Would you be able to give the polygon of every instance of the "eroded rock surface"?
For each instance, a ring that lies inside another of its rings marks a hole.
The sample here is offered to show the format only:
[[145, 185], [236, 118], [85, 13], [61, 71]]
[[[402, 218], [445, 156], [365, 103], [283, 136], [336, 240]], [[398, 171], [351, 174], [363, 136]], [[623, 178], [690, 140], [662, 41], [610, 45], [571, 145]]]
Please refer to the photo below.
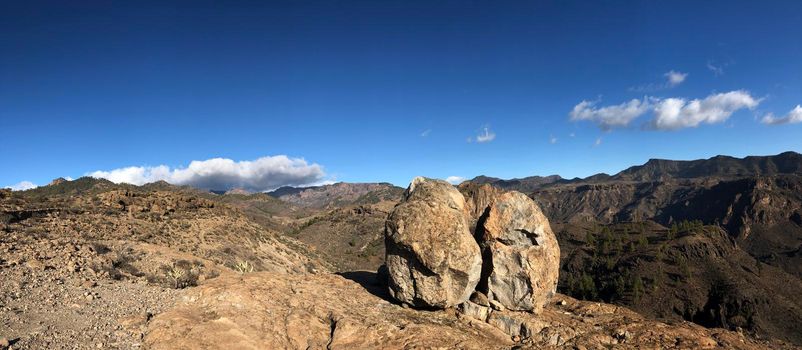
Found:
[[[184, 297], [174, 308], [157, 316], [149, 322], [144, 345], [151, 349], [506, 349], [514, 348], [535, 349], [625, 349], [648, 348], [671, 349], [776, 349], [793, 347], [779, 342], [759, 342], [737, 333], [720, 329], [709, 329], [686, 322], [668, 324], [646, 319], [628, 309], [611, 305], [577, 300], [561, 295], [555, 297], [564, 303], [550, 303], [538, 316], [529, 312], [499, 311], [476, 304], [470, 315], [451, 310], [421, 311], [388, 302], [379, 285], [367, 283], [367, 278], [358, 282], [335, 275], [287, 274], [261, 272], [242, 276], [230, 274], [209, 281], [198, 287], [186, 290]], [[475, 317], [488, 317], [488, 323]]]
[[481, 270], [481, 257], [479, 248], [469, 228], [464, 197], [450, 184], [444, 181], [419, 177], [414, 179], [407, 190], [403, 199], [395, 208], [388, 219], [385, 236], [386, 252], [386, 263], [389, 274], [389, 291], [396, 300], [418, 307], [443, 308], [455, 306], [467, 300], [479, 281]]
[[477, 235], [484, 252], [486, 281], [480, 286], [491, 300], [498, 300], [506, 309], [538, 312], [547, 303], [556, 290], [559, 270], [559, 246], [546, 218], [538, 206], [528, 197], [518, 192], [507, 192], [499, 196], [490, 206], [477, 225]]
[[[486, 324], [471, 326], [470, 322], [458, 318], [454, 312], [426, 312], [402, 307], [372, 294], [358, 283], [336, 275], [292, 275], [265, 273], [254, 273], [242, 276], [229, 275], [212, 280], [188, 292], [176, 308], [158, 316], [150, 323], [145, 345], [152, 349], [399, 349], [422, 348], [495, 349], [510, 348], [513, 344], [508, 336]], [[378, 285], [369, 286], [375, 293], [380, 289]]]

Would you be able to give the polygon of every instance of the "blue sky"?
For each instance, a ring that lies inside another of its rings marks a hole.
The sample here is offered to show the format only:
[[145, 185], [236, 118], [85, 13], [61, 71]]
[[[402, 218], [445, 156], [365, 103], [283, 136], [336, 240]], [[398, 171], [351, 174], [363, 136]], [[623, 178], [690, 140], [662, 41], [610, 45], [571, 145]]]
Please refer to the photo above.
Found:
[[504, 178], [554, 174], [583, 177], [600, 172], [613, 173], [651, 158], [694, 159], [723, 154], [740, 156], [802, 151], [802, 105], [802, 1], [656, 1], [540, 2], [416, 1], [92, 2], [7, 1], [0, 6], [0, 150], [3, 156], [0, 187], [26, 181], [42, 185], [56, 177], [92, 174], [118, 179], [159, 179], [208, 187], [232, 184], [257, 190], [279, 185], [339, 181], [361, 182], [388, 181], [403, 186], [416, 174], [434, 177], [490, 175]]

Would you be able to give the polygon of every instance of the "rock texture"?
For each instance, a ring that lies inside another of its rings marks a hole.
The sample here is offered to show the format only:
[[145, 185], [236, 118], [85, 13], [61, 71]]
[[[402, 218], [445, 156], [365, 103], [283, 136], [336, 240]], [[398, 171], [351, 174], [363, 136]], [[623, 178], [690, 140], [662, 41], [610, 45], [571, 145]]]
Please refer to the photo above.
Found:
[[556, 238], [549, 225], [548, 221], [538, 206], [524, 194], [517, 192], [508, 192], [499, 196], [489, 207], [477, 226], [477, 235], [484, 251], [486, 278], [485, 285], [481, 286], [491, 300], [498, 300], [506, 309], [539, 312], [556, 291], [559, 269], [560, 251]]
[[386, 263], [389, 273], [389, 289], [392, 296], [399, 301], [418, 307], [441, 308], [452, 307], [467, 300], [479, 281], [482, 263], [479, 247], [469, 230], [464, 197], [452, 185], [444, 181], [418, 177], [414, 179], [407, 190], [403, 199], [395, 208], [388, 218], [385, 235], [386, 249]]
[[[757, 342], [735, 332], [718, 329], [708, 329], [686, 322], [669, 324], [648, 320], [628, 309], [607, 304], [579, 301], [558, 294], [563, 305], [549, 304], [539, 316], [526, 312], [498, 311], [477, 305], [470, 315], [451, 310], [419, 311], [388, 302], [378, 285], [369, 283], [376, 278], [371, 274], [352, 280], [335, 275], [292, 275], [261, 272], [244, 275], [225, 275], [186, 291], [182, 299], [173, 309], [156, 316], [148, 323], [144, 346], [150, 349], [509, 349], [601, 349], [605, 348], [628, 349], [644, 348], [667, 349], [773, 349], [790, 348], [787, 344], [772, 342]], [[488, 317], [490, 323], [475, 317]]]
[[[416, 178], [411, 184], [403, 201], [392, 211], [387, 226], [387, 264], [390, 274], [390, 292], [398, 300], [415, 306], [443, 308], [465, 302], [477, 285], [480, 292], [507, 309], [513, 310], [539, 312], [556, 290], [559, 266], [559, 246], [546, 218], [536, 203], [524, 194], [517, 192], [504, 192], [489, 185], [466, 184], [460, 187], [461, 192], [446, 182], [421, 178]], [[481, 247], [482, 273], [477, 280], [475, 276], [477, 255], [474, 240]], [[452, 281], [456, 277], [460, 284], [455, 287], [442, 282]], [[462, 305], [463, 309], [473, 310], [471, 305]], [[453, 265], [468, 261], [469, 265]], [[453, 258], [448, 254], [458, 254]]]
[[401, 307], [371, 294], [359, 284], [337, 275], [292, 275], [255, 273], [242, 276], [230, 276], [218, 278], [188, 293], [174, 309], [157, 317], [151, 322], [145, 345], [152, 349], [358, 349], [450, 348], [479, 349], [491, 344], [491, 348], [508, 348], [513, 344], [505, 334], [490, 327], [473, 328], [457, 319], [453, 313], [437, 312], [423, 312]]

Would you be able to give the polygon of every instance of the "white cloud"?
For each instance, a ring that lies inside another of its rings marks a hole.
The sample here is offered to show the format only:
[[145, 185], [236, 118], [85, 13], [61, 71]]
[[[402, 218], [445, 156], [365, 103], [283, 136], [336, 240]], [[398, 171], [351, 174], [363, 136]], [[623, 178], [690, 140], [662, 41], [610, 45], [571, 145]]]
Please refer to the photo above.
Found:
[[483, 132], [476, 136], [476, 142], [481, 143], [489, 142], [494, 140], [496, 136], [497, 135], [488, 128], [490, 127], [483, 127]]
[[667, 80], [663, 83], [652, 83], [636, 86], [631, 87], [627, 90], [637, 92], [650, 92], [672, 88], [678, 86], [686, 80], [688, 73], [679, 72], [677, 71], [671, 70], [663, 75]]
[[449, 176], [444, 180], [454, 185], [459, 184], [464, 181], [465, 181], [465, 179], [464, 177], [456, 176]]
[[688, 75], [688, 73], [677, 72], [673, 70], [670, 71], [664, 74], [668, 81], [667, 83], [669, 87], [674, 87], [684, 82]]
[[426, 137], [430, 134], [432, 130], [430, 129], [428, 129], [421, 132], [420, 137]]
[[726, 64], [716, 64], [716, 63], [712, 61], [708, 61], [706, 65], [707, 68], [712, 72], [713, 72], [714, 76], [719, 76], [724, 74], [724, 68], [728, 65]]
[[724, 122], [735, 112], [743, 108], [754, 109], [761, 101], [753, 97], [746, 91], [740, 90], [724, 93], [711, 95], [701, 100], [697, 99], [687, 101], [681, 98], [669, 98], [658, 101], [654, 108], [654, 119], [649, 123], [652, 128], [660, 130], [675, 130], [690, 127], [696, 127], [702, 123], [712, 124]]
[[558, 142], [558, 138], [553, 136], [552, 134], [549, 138], [549, 143], [552, 144], [556, 144]]
[[595, 141], [593, 146], [596, 147], [601, 145], [602, 143], [602, 138], [600, 137], [598, 137]]
[[[762, 100], [750, 95], [749, 91], [737, 90], [724, 93], [710, 95], [703, 99], [694, 99], [689, 101], [683, 98], [665, 98], [645, 97], [641, 100], [635, 99], [622, 104], [602, 107], [596, 107], [596, 102], [583, 101], [576, 105], [569, 114], [571, 121], [593, 121], [603, 130], [621, 127], [627, 127], [632, 121], [645, 114], [652, 113], [654, 117], [649, 123], [648, 128], [656, 130], [675, 130], [690, 127], [696, 127], [703, 123], [712, 124], [724, 122], [735, 112], [741, 109], [754, 109]], [[767, 120], [775, 120], [763, 118]]]
[[18, 183], [7, 187], [13, 191], [22, 191], [35, 188], [39, 186], [29, 181], [22, 181]]
[[651, 104], [647, 97], [643, 100], [633, 99], [622, 104], [597, 108], [595, 106], [597, 102], [587, 101], [584, 100], [575, 106], [569, 114], [571, 121], [591, 121], [597, 123], [602, 130], [609, 130], [616, 127], [625, 127], [633, 120], [649, 111]]
[[219, 190], [226, 190], [234, 188], [242, 188], [254, 192], [271, 190], [283, 186], [299, 186], [317, 184], [324, 181], [325, 173], [320, 165], [307, 163], [304, 159], [280, 155], [264, 157], [251, 161], [238, 161], [222, 158], [216, 158], [200, 161], [192, 161], [188, 167], [172, 169], [165, 165], [150, 167], [135, 166], [105, 171], [96, 171], [86, 175], [98, 178], [104, 178], [116, 183], [128, 183], [138, 185], [163, 180], [174, 185], [187, 185], [202, 189]]
[[802, 122], [802, 105], [798, 105], [793, 109], [786, 115], [782, 117], [776, 117], [771, 113], [767, 114], [762, 118], [761, 122], [765, 124], [772, 125], [789, 124], [798, 123]]

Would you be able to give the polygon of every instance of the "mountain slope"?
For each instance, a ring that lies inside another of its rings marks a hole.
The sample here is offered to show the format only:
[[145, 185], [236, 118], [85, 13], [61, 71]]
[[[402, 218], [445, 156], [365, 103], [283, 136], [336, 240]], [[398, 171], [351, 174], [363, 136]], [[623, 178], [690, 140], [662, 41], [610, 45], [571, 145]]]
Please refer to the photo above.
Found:
[[269, 195], [298, 206], [321, 209], [324, 208], [332, 208], [354, 204], [372, 204], [387, 200], [397, 200], [401, 195], [403, 189], [387, 183], [344, 183], [342, 182], [329, 185], [300, 188], [284, 187], [268, 193]]
[[89, 242], [96, 241], [123, 240], [163, 246], [210, 260], [225, 266], [232, 266], [246, 260], [259, 270], [292, 271], [304, 271], [310, 268], [324, 268], [302, 244], [259, 225], [232, 207], [213, 200], [214, 196], [190, 189], [157, 183], [143, 186], [119, 185], [103, 180], [82, 178], [23, 192], [7, 192], [0, 203], [0, 223], [7, 232], [26, 231], [29, 239], [47, 239], [51, 237], [71, 237]]
[[772, 156], [750, 156], [743, 158], [738, 158], [720, 155], [709, 159], [686, 161], [678, 161], [658, 159], [652, 159], [643, 165], [631, 167], [613, 176], [613, 180], [655, 181], [670, 178], [691, 178], [708, 177], [731, 178], [785, 174], [802, 174], [802, 154], [791, 152], [787, 152]]
[[558, 175], [554, 175], [542, 177], [540, 176], [533, 176], [517, 179], [511, 179], [507, 180], [491, 177], [481, 175], [469, 180], [469, 182], [477, 184], [489, 184], [507, 190], [512, 190], [524, 193], [528, 193], [545, 185], [564, 180]]

